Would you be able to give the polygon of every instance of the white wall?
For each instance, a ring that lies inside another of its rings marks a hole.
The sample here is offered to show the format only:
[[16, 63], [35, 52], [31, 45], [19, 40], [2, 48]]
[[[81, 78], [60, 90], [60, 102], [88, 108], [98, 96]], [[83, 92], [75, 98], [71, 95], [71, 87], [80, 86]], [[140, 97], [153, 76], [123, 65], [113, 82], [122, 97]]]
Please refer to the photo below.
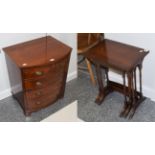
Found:
[[[33, 39], [47, 35], [44, 33], [0, 33], [0, 51], [1, 49], [0, 57], [0, 100], [11, 95], [10, 90], [10, 86], [8, 77], [8, 73], [7, 71], [5, 59], [3, 51], [1, 50], [4, 47], [12, 45], [18, 43]], [[73, 48], [72, 57], [71, 55], [71, 60], [69, 68], [68, 81], [72, 79], [77, 77], [77, 73], [76, 60], [77, 62], [76, 53], [76, 34], [66, 34], [61, 33], [57, 34], [50, 34], [65, 43], [69, 45]]]
[[[150, 99], [155, 100], [155, 64], [155, 33], [135, 33], [106, 33], [105, 36], [106, 38], [122, 42], [133, 45], [146, 49], [150, 50], [149, 56], [148, 54], [145, 59], [144, 58], [143, 73], [143, 91], [145, 96], [152, 98]], [[119, 76], [115, 74], [111, 73], [111, 78], [115, 79], [115, 80], [119, 81], [121, 80]]]
[[10, 95], [11, 95], [10, 90], [10, 86], [8, 77], [8, 73], [7, 71], [5, 59], [3, 51], [1, 50], [2, 48], [8, 46], [21, 42], [25, 41], [39, 37], [46, 35], [42, 33], [39, 34], [25, 33], [26, 34], [22, 33], [0, 33], [0, 49], [1, 51], [0, 56], [0, 99], [2, 99]]

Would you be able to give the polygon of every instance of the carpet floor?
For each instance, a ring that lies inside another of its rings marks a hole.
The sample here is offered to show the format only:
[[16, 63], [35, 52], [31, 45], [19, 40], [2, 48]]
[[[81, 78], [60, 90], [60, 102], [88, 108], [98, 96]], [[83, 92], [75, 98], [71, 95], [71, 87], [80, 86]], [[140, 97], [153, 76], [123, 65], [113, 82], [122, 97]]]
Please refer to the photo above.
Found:
[[86, 73], [79, 72], [78, 78], [67, 83], [64, 99], [60, 100], [47, 108], [41, 110], [37, 112], [32, 113], [31, 117], [25, 117], [21, 108], [17, 102], [16, 100], [15, 100], [11, 97], [9, 97], [0, 101], [0, 121], [3, 122], [38, 122], [44, 119], [54, 113], [78, 99], [78, 117], [83, 120], [87, 122], [154, 122], [155, 120], [155, 103], [150, 100], [151, 99], [146, 99], [140, 106], [136, 112], [135, 115], [132, 120], [125, 119], [119, 117], [119, 112], [121, 111], [123, 104], [123, 97], [120, 93], [115, 92], [107, 96], [105, 100], [102, 105], [98, 105], [94, 103], [94, 101], [98, 92], [97, 86], [93, 87], [91, 83], [89, 77]]

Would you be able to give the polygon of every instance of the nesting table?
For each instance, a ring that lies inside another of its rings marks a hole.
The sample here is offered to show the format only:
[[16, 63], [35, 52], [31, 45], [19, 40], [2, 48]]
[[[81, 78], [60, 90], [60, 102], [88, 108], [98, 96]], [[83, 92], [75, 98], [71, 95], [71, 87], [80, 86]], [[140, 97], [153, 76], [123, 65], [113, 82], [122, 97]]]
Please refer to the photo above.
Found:
[[[98, 84], [99, 92], [95, 102], [100, 105], [104, 100], [106, 96], [110, 93], [114, 91], [118, 91], [124, 95], [124, 105], [122, 110], [120, 113], [120, 117], [125, 117], [129, 116], [130, 119], [134, 116], [135, 112], [138, 107], [145, 99], [142, 92], [142, 65], [144, 58], [149, 52], [144, 50], [144, 49], [125, 44], [118, 42], [106, 39], [105, 39], [99, 43], [94, 47], [89, 50], [88, 52], [84, 53], [84, 56], [95, 66]], [[114, 69], [118, 73], [122, 75], [122, 84], [114, 82], [109, 79], [109, 70], [110, 68]], [[103, 79], [102, 74], [102, 69], [106, 70], [105, 71], [105, 76]], [[104, 78], [104, 83], [103, 81]]]

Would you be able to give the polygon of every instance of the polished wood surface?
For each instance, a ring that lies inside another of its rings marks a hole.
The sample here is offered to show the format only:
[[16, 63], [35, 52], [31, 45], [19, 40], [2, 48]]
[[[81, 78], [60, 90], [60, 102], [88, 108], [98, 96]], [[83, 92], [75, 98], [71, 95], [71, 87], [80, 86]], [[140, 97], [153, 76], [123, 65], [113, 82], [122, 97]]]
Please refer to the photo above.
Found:
[[10, 83], [12, 91], [13, 96], [18, 100], [20, 104], [23, 109], [26, 116], [31, 114], [31, 113], [39, 110], [48, 106], [52, 104], [56, 101], [64, 96], [66, 81], [69, 63], [71, 51], [70, 47], [51, 37], [49, 36], [41, 38], [30, 41], [4, 48], [6, 60], [8, 68]]
[[[125, 44], [118, 42], [106, 39], [104, 39], [104, 40], [92, 48], [87, 52], [86, 51], [83, 55], [95, 66], [99, 89], [99, 91], [98, 95], [96, 99], [96, 103], [100, 105], [108, 94], [114, 91], [118, 91], [124, 95], [124, 103], [123, 108], [120, 113], [120, 117], [125, 117], [129, 116], [129, 119], [133, 117], [138, 107], [145, 99], [142, 92], [142, 65], [144, 57], [149, 53], [144, 50], [144, 49]], [[121, 74], [123, 79], [123, 83], [121, 84], [111, 81], [108, 76], [109, 68], [117, 70], [117, 73]], [[105, 71], [105, 76], [104, 81], [103, 83], [102, 70], [103, 68]], [[138, 90], [137, 83], [137, 79], [139, 79], [139, 88]], [[138, 76], [137, 78], [137, 74], [138, 72]]]
[[103, 65], [107, 67], [109, 67], [123, 71], [129, 71], [133, 69], [137, 64], [141, 63], [143, 59], [148, 53], [146, 52], [141, 48], [140, 48], [125, 44], [110, 40], [106, 39], [103, 39], [105, 40], [101, 42], [96, 46], [95, 46], [89, 50], [89, 52], [84, 53], [86, 57], [90, 59], [90, 60], [94, 60]]
[[4, 49], [5, 53], [15, 62], [18, 67], [23, 68], [39, 66], [52, 64], [55, 61], [59, 61], [66, 56], [70, 54], [71, 48], [67, 46], [59, 41], [55, 39], [50, 36], [46, 36], [48, 37], [45, 37], [37, 39], [19, 44], [5, 48]]

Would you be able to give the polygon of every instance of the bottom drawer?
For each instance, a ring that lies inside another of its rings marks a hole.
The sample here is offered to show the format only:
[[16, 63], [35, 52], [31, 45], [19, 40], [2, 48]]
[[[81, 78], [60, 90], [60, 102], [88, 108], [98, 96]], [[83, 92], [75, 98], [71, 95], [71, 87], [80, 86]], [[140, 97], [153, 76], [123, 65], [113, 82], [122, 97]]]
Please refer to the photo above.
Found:
[[35, 100], [31, 99], [26, 100], [28, 101], [28, 105], [27, 105], [29, 110], [32, 111], [36, 111], [42, 108], [46, 107], [54, 102], [58, 99], [58, 95], [60, 94], [54, 94], [47, 96], [37, 99], [33, 99]]
[[28, 108], [31, 110], [36, 110], [47, 106], [53, 103], [58, 97], [60, 93], [61, 89], [61, 85], [52, 85], [52, 86], [42, 89], [31, 91], [26, 92], [27, 104]]

